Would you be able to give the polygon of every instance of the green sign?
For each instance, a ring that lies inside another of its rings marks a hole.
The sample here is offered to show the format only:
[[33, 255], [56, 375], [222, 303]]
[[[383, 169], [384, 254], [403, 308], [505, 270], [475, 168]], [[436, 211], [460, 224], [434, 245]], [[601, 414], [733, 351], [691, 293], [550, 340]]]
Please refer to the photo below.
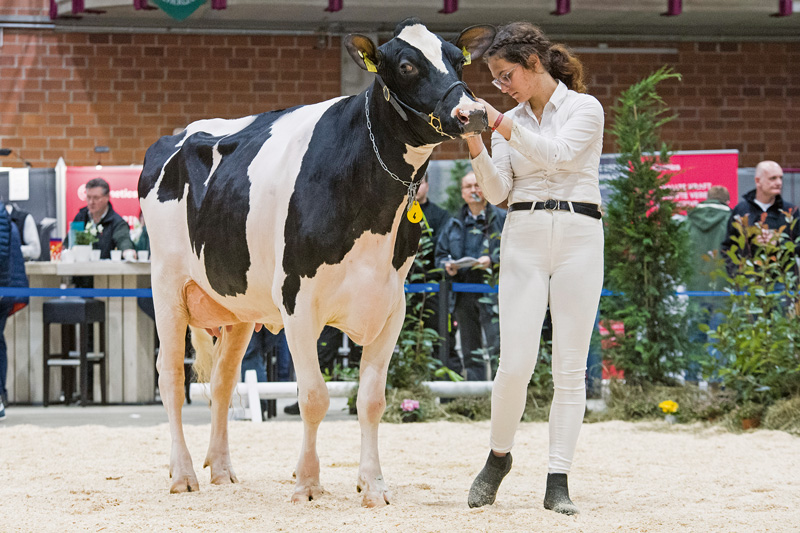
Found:
[[153, 0], [155, 4], [169, 16], [177, 20], [183, 20], [188, 17], [202, 5], [207, 1], [205, 0]]

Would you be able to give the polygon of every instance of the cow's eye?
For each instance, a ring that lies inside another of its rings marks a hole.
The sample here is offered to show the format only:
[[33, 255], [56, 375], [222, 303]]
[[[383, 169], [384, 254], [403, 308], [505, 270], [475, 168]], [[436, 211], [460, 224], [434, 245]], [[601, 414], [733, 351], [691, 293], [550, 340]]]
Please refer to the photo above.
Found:
[[405, 75], [411, 75], [415, 74], [417, 70], [415, 66], [411, 63], [407, 61], [403, 61], [399, 66], [400, 72]]

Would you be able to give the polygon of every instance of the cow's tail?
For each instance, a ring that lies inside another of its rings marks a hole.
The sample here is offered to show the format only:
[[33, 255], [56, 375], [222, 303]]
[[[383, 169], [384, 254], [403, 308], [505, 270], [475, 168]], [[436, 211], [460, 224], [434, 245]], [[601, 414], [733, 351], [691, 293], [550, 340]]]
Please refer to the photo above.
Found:
[[193, 367], [196, 377], [197, 383], [202, 383], [209, 382], [211, 375], [214, 361], [219, 354], [215, 352], [220, 351], [221, 342], [214, 343], [212, 335], [203, 329], [190, 326], [191, 334], [191, 341], [195, 351], [195, 360]]

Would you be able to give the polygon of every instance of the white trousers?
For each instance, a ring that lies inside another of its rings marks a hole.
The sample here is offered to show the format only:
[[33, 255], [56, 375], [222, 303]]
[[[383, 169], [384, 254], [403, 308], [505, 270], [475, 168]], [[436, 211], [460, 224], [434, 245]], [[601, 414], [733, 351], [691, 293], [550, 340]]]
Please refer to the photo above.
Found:
[[497, 452], [510, 452], [525, 405], [527, 386], [534, 370], [539, 349], [542, 325], [549, 302], [553, 326], [552, 372], [555, 390], [549, 417], [549, 473], [569, 473], [585, 409], [585, 374], [588, 351], [603, 282], [603, 256], [604, 238], [602, 222], [591, 217], [566, 211], [516, 211], [509, 214], [502, 234], [499, 288], [499, 311], [501, 343], [499, 365], [493, 388], [490, 447]]

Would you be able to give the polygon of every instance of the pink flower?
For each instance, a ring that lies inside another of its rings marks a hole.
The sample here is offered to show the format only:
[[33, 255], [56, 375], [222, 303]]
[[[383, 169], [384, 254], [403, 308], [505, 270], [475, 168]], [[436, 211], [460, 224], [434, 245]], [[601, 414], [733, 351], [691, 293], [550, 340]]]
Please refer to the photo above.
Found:
[[404, 399], [401, 403], [401, 407], [402, 411], [407, 412], [411, 412], [417, 410], [419, 407], [419, 401], [408, 399]]

